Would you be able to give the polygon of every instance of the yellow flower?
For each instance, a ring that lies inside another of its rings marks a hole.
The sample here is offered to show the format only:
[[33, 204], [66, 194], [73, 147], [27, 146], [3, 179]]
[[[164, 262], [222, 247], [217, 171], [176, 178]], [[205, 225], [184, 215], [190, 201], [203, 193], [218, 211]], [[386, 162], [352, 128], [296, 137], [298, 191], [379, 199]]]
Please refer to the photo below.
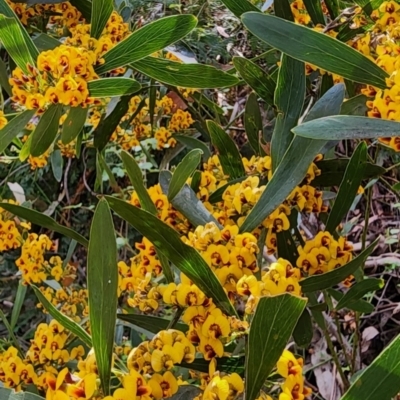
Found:
[[200, 334], [200, 339], [199, 350], [204, 356], [205, 360], [210, 360], [215, 357], [222, 357], [224, 352], [223, 344], [220, 340], [209, 337], [208, 338], [201, 335]]
[[222, 313], [219, 309], [216, 308], [208, 315], [202, 327], [202, 335], [207, 338], [217, 339], [222, 336], [223, 337], [227, 337], [230, 333], [230, 326], [228, 318], [224, 315]]
[[154, 374], [148, 382], [148, 384], [151, 388], [151, 392], [153, 397], [157, 400], [170, 397], [174, 395], [178, 390], [178, 384], [176, 378], [169, 370], [162, 375], [158, 374]]
[[8, 122], [5, 116], [4, 117], [4, 113], [1, 109], [0, 112], [0, 130], [4, 128], [7, 124]]
[[178, 343], [173, 346], [169, 345], [164, 345], [162, 350], [157, 349], [152, 352], [151, 357], [151, 363], [152, 367], [155, 372], [159, 372], [164, 369], [169, 370], [176, 364], [181, 362], [183, 357], [183, 348]]
[[303, 363], [302, 359], [296, 359], [292, 353], [288, 350], [284, 350], [284, 351], [277, 363], [277, 371], [282, 377], [286, 378], [290, 375], [302, 374], [302, 369]]
[[202, 400], [227, 400], [229, 395], [229, 384], [225, 379], [221, 379], [220, 376], [216, 375], [218, 376], [213, 377], [209, 384], [207, 386], [203, 394]]

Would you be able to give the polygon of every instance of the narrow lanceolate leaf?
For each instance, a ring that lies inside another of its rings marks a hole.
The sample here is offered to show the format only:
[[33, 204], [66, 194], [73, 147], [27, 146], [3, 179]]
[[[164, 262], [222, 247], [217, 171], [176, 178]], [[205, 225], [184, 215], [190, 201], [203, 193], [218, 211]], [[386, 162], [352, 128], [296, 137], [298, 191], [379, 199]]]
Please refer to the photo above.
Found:
[[273, 4], [274, 4], [274, 12], [276, 16], [290, 21], [294, 22], [294, 19], [293, 14], [291, 10], [290, 4], [288, 0], [275, 0]]
[[26, 110], [15, 117], [2, 129], [0, 131], [0, 153], [2, 153], [19, 133], [21, 132], [35, 114], [35, 110]]
[[57, 182], [61, 182], [61, 181], [63, 174], [63, 158], [60, 150], [59, 149], [52, 151], [50, 159], [53, 175]]
[[245, 171], [239, 151], [235, 143], [223, 129], [213, 121], [207, 121], [207, 125], [213, 146], [217, 149], [219, 157], [224, 174], [228, 175], [232, 179], [239, 178], [246, 175]]
[[62, 44], [61, 42], [53, 37], [48, 35], [44, 33], [40, 33], [40, 34], [36, 36], [33, 38], [33, 42], [39, 51], [41, 52], [54, 49]]
[[212, 298], [217, 307], [229, 315], [236, 315], [236, 311], [230, 302], [224, 290], [215, 274], [197, 251], [184, 243], [176, 231], [151, 214], [145, 211], [131, 205], [124, 201], [108, 196], [106, 196], [111, 208], [119, 215], [153, 243], [173, 264], [199, 287], [204, 292], [206, 296]]
[[349, 210], [356, 195], [363, 178], [366, 166], [367, 154], [367, 146], [365, 142], [360, 142], [351, 158], [350, 162], [349, 162], [332, 208], [329, 214], [325, 229], [331, 233], [333, 233], [342, 220], [346, 215]]
[[44, 214], [34, 210], [21, 206], [16, 205], [9, 203], [0, 203], [1, 207], [7, 210], [12, 214], [24, 219], [34, 224], [42, 227], [56, 232], [75, 240], [86, 248], [88, 246], [88, 242], [86, 238], [79, 234], [75, 231], [71, 229], [58, 224], [55, 220], [48, 216]]
[[[207, 225], [206, 224], [212, 222], [222, 229], [219, 223], [207, 209], [202, 201], [198, 199], [195, 192], [189, 185], [185, 183], [179, 192], [171, 201], [173, 207], [184, 215], [194, 227]], [[160, 171], [159, 182], [164, 194], [168, 193], [172, 178], [171, 172], [166, 170]]]
[[[118, 314], [117, 318], [121, 320], [137, 326], [150, 332], [156, 334], [162, 330], [166, 330], [171, 322], [170, 319], [163, 318], [145, 315], [133, 314]], [[174, 325], [174, 329], [178, 330], [185, 333], [187, 332], [189, 328], [188, 325], [182, 323], [178, 323]]]
[[302, 124], [292, 130], [296, 135], [312, 139], [333, 140], [360, 139], [375, 139], [381, 137], [393, 137], [400, 136], [400, 123], [393, 121], [381, 119], [358, 116], [353, 116], [342, 115], [323, 118]]
[[250, 145], [257, 156], [264, 156], [265, 152], [262, 147], [261, 144], [262, 133], [263, 129], [262, 118], [259, 105], [255, 93], [251, 93], [248, 98], [245, 106], [244, 123], [246, 134]]
[[5, 90], [9, 96], [10, 97], [12, 97], [12, 91], [11, 86], [9, 82], [9, 78], [7, 69], [7, 65], [1, 58], [0, 60], [0, 84], [1, 88]]
[[243, 13], [251, 11], [255, 11], [255, 12], [259, 11], [257, 7], [253, 5], [250, 1], [246, 0], [222, 0], [222, 2], [236, 17], [240, 18]]
[[335, 115], [340, 113], [344, 98], [345, 94], [345, 84], [340, 83], [333, 86], [327, 91], [324, 94], [315, 104], [304, 118], [303, 122], [305, 122], [325, 117], [331, 115]]
[[296, 125], [302, 110], [305, 94], [305, 68], [304, 63], [283, 54], [281, 60], [281, 64], [279, 71], [277, 85], [275, 92], [274, 101], [278, 113], [271, 141], [271, 150], [272, 168], [274, 172], [289, 146], [293, 138], [293, 134], [290, 130]]
[[38, 299], [43, 306], [50, 315], [65, 328], [75, 335], [85, 343], [88, 347], [92, 347], [92, 342], [91, 338], [87, 332], [79, 325], [74, 321], [62, 313], [49, 302], [40, 289], [33, 285], [31, 285]]
[[382, 88], [386, 88], [386, 84], [385, 80], [388, 76], [387, 73], [366, 57], [349, 46], [327, 35], [315, 31], [311, 29], [282, 19], [271, 15], [250, 12], [243, 15], [242, 20], [247, 29], [256, 36], [270, 45], [292, 57], [302, 61], [310, 63], [329, 72], [337, 74], [345, 78], [356, 82], [368, 84]]
[[59, 104], [52, 104], [45, 112], [42, 116], [36, 128], [32, 134], [32, 138], [30, 150], [32, 156], [36, 157], [42, 155], [51, 145], [55, 139], [57, 135], [59, 126], [59, 122], [62, 114], [62, 110], [63, 106]]
[[395, 397], [400, 390], [400, 336], [397, 336], [390, 345], [385, 348], [381, 353], [361, 374], [342, 398], [340, 400], [389, 400]]
[[80, 11], [88, 24], [91, 22], [91, 15], [92, 5], [90, 0], [70, 0], [70, 3]]
[[[295, 137], [277, 169], [257, 203], [246, 219], [241, 227], [241, 231], [251, 231], [257, 227], [264, 219], [280, 205], [297, 185], [302, 181], [307, 171], [309, 166], [315, 157], [326, 145], [327, 141], [313, 140], [306, 139], [301, 141], [299, 137]], [[329, 115], [334, 115], [338, 113], [340, 109], [340, 102], [344, 94], [344, 86], [338, 86], [330, 89], [318, 101], [312, 109], [313, 113], [309, 118], [320, 118]]]
[[241, 57], [234, 57], [233, 62], [236, 69], [247, 84], [270, 106], [274, 106], [274, 94], [276, 83], [272, 77], [256, 64], [251, 61]]
[[90, 322], [93, 345], [100, 378], [104, 394], [108, 395], [110, 391], [110, 385], [111, 371], [113, 360], [113, 352], [117, 305], [118, 272], [117, 261], [117, 251], [116, 240], [112, 218], [108, 204], [106, 200], [101, 199], [96, 209], [91, 226], [88, 253], [87, 280], [88, 290], [88, 298], [90, 317]]
[[173, 135], [173, 136], [176, 140], [190, 149], [198, 149], [202, 150], [203, 154], [203, 160], [207, 161], [206, 160], [210, 157], [211, 157], [211, 153], [208, 145], [202, 141], [193, 137], [185, 135], [181, 135], [177, 134], [179, 135]]
[[[321, 175], [319, 175], [316, 179], [312, 181], [312, 185], [317, 187], [320, 186], [324, 186], [328, 187], [335, 186], [339, 186], [341, 183], [345, 172], [347, 168], [350, 161], [349, 159], [331, 159], [329, 160], [323, 160], [316, 163], [316, 164], [321, 171]], [[365, 167], [363, 179], [375, 178], [385, 173], [385, 168], [368, 162], [365, 163]]]
[[[14, 61], [17, 66], [21, 68], [24, 73], [29, 74], [28, 64], [33, 66], [37, 63], [30, 52], [28, 44], [26, 42], [27, 38], [23, 35], [21, 26], [18, 23], [14, 18], [8, 18], [1, 14], [0, 15], [0, 40], [10, 56]], [[33, 41], [32, 44], [34, 46]]]
[[75, 107], [70, 107], [67, 117], [62, 126], [61, 138], [62, 144], [67, 144], [73, 141], [79, 134], [82, 130], [85, 124], [87, 117], [89, 108]]
[[275, 366], [289, 340], [296, 325], [307, 303], [306, 299], [288, 294], [277, 295], [279, 296], [263, 297], [260, 299], [250, 326], [247, 348], [245, 371], [245, 398], [248, 400], [253, 400], [257, 398], [261, 389], [272, 370]]
[[199, 164], [201, 159], [202, 151], [197, 149], [189, 152], [178, 165], [176, 169], [174, 170], [171, 181], [169, 185], [168, 196], [169, 201], [173, 200], [180, 191], [188, 179], [193, 173], [196, 169]]
[[12, 310], [11, 320], [10, 324], [12, 331], [16, 325], [17, 322], [24, 302], [27, 289], [26, 285], [22, 283], [22, 280], [19, 280], [18, 288], [17, 291], [14, 303]]
[[127, 37], [110, 50], [104, 54], [104, 63], [96, 69], [97, 74], [101, 74], [117, 68], [122, 67], [151, 55], [153, 53], [163, 49], [184, 37], [194, 29], [197, 23], [197, 19], [191, 15], [178, 15], [159, 19], [145, 26], [134, 32]]
[[325, 25], [325, 21], [320, 0], [303, 0], [304, 2], [305, 7], [314, 25], [319, 25], [317, 24]]
[[258, 201], [250, 213], [249, 213], [240, 229], [241, 232], [251, 232], [259, 226], [290, 194], [297, 185], [303, 180], [312, 161], [321, 151], [326, 143], [326, 141], [316, 140], [310, 140], [298, 137], [295, 137], [276, 170]]
[[145, 210], [155, 215], [157, 214], [157, 209], [152, 200], [144, 184], [143, 175], [142, 171], [134, 158], [126, 151], [122, 151], [120, 155], [129, 178], [138, 196], [141, 207]]
[[106, 25], [108, 20], [112, 13], [113, 9], [113, 0], [98, 0], [92, 1], [91, 20], [91, 27], [90, 36], [97, 39], [100, 37]]
[[113, 97], [127, 95], [132, 94], [140, 90], [141, 86], [136, 80], [128, 78], [122, 77], [118, 77], [112, 78], [104, 78], [91, 81], [88, 82], [89, 95], [94, 98]]
[[[135, 159], [131, 155], [125, 151], [121, 151], [121, 158], [130, 180], [138, 196], [141, 207], [145, 210], [156, 216], [157, 214], [157, 209], [150, 196], [144, 184], [143, 175], [141, 170]], [[157, 256], [159, 259], [165, 276], [168, 282], [174, 282], [174, 276], [170, 266], [167, 258], [158, 250], [156, 250]]]
[[293, 338], [296, 344], [301, 347], [308, 347], [312, 341], [313, 335], [313, 326], [311, 318], [310, 313], [307, 309], [304, 309], [299, 319], [293, 332]]
[[147, 57], [131, 64], [131, 68], [135, 69], [143, 74], [163, 83], [175, 86], [202, 89], [208, 89], [228, 87], [235, 85], [240, 81], [235, 76], [222, 71], [211, 66], [200, 64], [185, 64], [163, 59], [152, 57]]
[[366, 103], [368, 99], [368, 97], [362, 94], [360, 94], [345, 101], [342, 105], [340, 113], [342, 115], [365, 116], [368, 108], [367, 109]]
[[361, 299], [365, 295], [370, 292], [378, 290], [382, 288], [384, 284], [384, 280], [375, 278], [369, 278], [356, 283], [353, 285], [345, 295], [340, 299], [335, 308], [338, 311], [356, 301]]
[[109, 141], [113, 133], [117, 127], [120, 122], [122, 118], [127, 112], [129, 108], [129, 103], [132, 96], [128, 95], [120, 98], [119, 100], [112, 110], [102, 118], [93, 133], [94, 137], [94, 146], [99, 150], [97, 151], [102, 151]]
[[16, 21], [19, 26], [20, 30], [20, 34], [22, 34], [23, 40], [25, 44], [28, 48], [30, 55], [33, 60], [37, 60], [39, 53], [38, 49], [36, 47], [33, 43], [31, 38], [18, 17], [7, 2], [6, 0], [0, 0], [0, 14], [4, 15], [5, 17], [12, 18]]
[[361, 253], [355, 258], [345, 265], [341, 267], [335, 269], [329, 272], [319, 275], [315, 275], [304, 279], [300, 281], [300, 285], [304, 293], [313, 292], [318, 290], [322, 290], [330, 288], [340, 283], [350, 275], [354, 273], [358, 268], [362, 267], [364, 263], [367, 258], [374, 250], [379, 240], [379, 237]]

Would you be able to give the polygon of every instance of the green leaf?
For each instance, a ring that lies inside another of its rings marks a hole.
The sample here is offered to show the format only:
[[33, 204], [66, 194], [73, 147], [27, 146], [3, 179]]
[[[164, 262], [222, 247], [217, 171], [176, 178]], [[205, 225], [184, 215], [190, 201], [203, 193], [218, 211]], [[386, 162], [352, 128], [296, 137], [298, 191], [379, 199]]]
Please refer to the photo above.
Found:
[[192, 176], [191, 182], [190, 183], [190, 187], [192, 191], [196, 194], [199, 190], [200, 185], [201, 181], [201, 173], [199, 170], [195, 170]]
[[36, 394], [24, 391], [15, 392], [15, 391], [16, 390], [3, 387], [0, 387], [0, 399], [3, 400], [45, 400], [44, 398]]
[[98, 204], [94, 215], [90, 231], [90, 237], [88, 251], [87, 278], [89, 313], [92, 338], [95, 355], [100, 378], [104, 394], [109, 396], [110, 390], [110, 385], [116, 318], [118, 297], [117, 293], [118, 283], [117, 248], [113, 222], [110, 210], [106, 200], [101, 199]]
[[[143, 175], [141, 170], [135, 159], [126, 151], [121, 151], [121, 158], [130, 180], [138, 196], [141, 207], [152, 214], [157, 216], [157, 209], [150, 196], [144, 184]], [[164, 274], [166, 278], [169, 283], [174, 281], [174, 276], [168, 261], [166, 257], [157, 250], [156, 250], [158, 259], [159, 258]]]
[[141, 86], [136, 80], [130, 78], [122, 77], [110, 77], [106, 78], [98, 79], [88, 82], [89, 95], [94, 98], [113, 97], [127, 95], [135, 93], [140, 90]]
[[212, 298], [217, 307], [229, 315], [236, 315], [236, 310], [230, 302], [217, 277], [197, 251], [183, 242], [177, 232], [151, 214], [145, 211], [135, 207], [121, 200], [108, 196], [106, 196], [111, 208], [126, 221], [146, 237], [181, 271], [186, 275], [204, 292], [206, 296]]
[[282, 54], [274, 100], [277, 110], [277, 115], [274, 129], [271, 141], [271, 148], [272, 170], [275, 171], [293, 139], [293, 135], [291, 129], [296, 126], [302, 110], [305, 94], [305, 85], [306, 81], [305, 76], [305, 68], [304, 63]]
[[157, 214], [157, 209], [152, 200], [144, 184], [143, 175], [142, 171], [136, 161], [129, 153], [125, 151], [121, 151], [120, 155], [129, 178], [134, 188], [137, 193], [140, 203], [141, 207], [145, 210], [155, 215]]
[[245, 106], [244, 123], [246, 134], [250, 145], [257, 156], [265, 156], [266, 154], [261, 145], [260, 141], [261, 141], [263, 129], [262, 118], [259, 105], [257, 100], [257, 96], [253, 93], [251, 93], [248, 98]]
[[19, 155], [19, 160], [22, 162], [26, 160], [29, 156], [30, 154], [30, 150], [32, 139], [32, 135], [31, 133], [28, 137], [28, 138], [21, 148]]
[[292, 130], [296, 135], [312, 139], [333, 140], [358, 139], [375, 139], [381, 137], [394, 137], [399, 136], [400, 128], [400, 123], [393, 121], [375, 118], [356, 116], [349, 116], [341, 115], [322, 118], [302, 124]]
[[338, 0], [326, 0], [325, 3], [328, 10], [330, 16], [332, 20], [333, 20], [339, 16], [340, 12], [339, 4]]
[[251, 232], [255, 229], [290, 195], [292, 191], [304, 178], [311, 163], [314, 159], [321, 151], [325, 145], [327, 141], [304, 139], [296, 136], [281, 161], [272, 177], [267, 184], [265, 189], [254, 207], [248, 215], [240, 228], [240, 232]]
[[9, 121], [7, 125], [0, 130], [0, 153], [3, 153], [4, 151], [13, 140], [24, 128], [35, 114], [35, 110], [26, 110], [15, 117], [10, 121]]
[[212, 121], [208, 120], [207, 123], [207, 127], [209, 131], [212, 143], [218, 151], [219, 157], [224, 174], [228, 175], [232, 179], [239, 178], [246, 175], [241, 156], [237, 147], [233, 140], [229, 136], [219, 125]]
[[236, 17], [240, 18], [243, 13], [251, 11], [259, 11], [257, 7], [253, 5], [250, 1], [246, 0], [221, 0], [221, 1]]
[[[254, 229], [289, 196], [292, 191], [304, 178], [309, 167], [315, 156], [321, 152], [327, 142], [318, 140], [299, 140], [300, 138], [295, 136], [282, 160], [255, 206], [246, 219], [241, 227], [241, 232], [251, 231]], [[343, 96], [343, 88], [339, 85], [328, 90], [318, 102], [314, 106], [315, 109], [309, 118], [316, 117], [320, 117], [339, 112], [339, 101]], [[331, 107], [325, 105], [329, 98]]]
[[39, 33], [41, 34], [37, 35], [33, 38], [33, 42], [39, 51], [42, 52], [49, 50], [53, 50], [54, 49], [62, 44], [60, 41], [49, 35], [44, 33]]
[[113, 109], [107, 113], [102, 115], [103, 116], [93, 133], [94, 137], [94, 146], [99, 150], [97, 151], [102, 151], [109, 141], [113, 133], [119, 124], [122, 118], [127, 112], [129, 108], [129, 103], [132, 95], [128, 95], [120, 98], [119, 100], [115, 99], [116, 103]]
[[303, 0], [306, 9], [314, 25], [319, 25], [317, 24], [325, 25], [325, 20], [320, 0]]
[[11, 213], [32, 223], [50, 230], [57, 232], [70, 238], [75, 240], [85, 247], [88, 247], [88, 240], [73, 230], [58, 224], [55, 220], [48, 216], [37, 211], [21, 206], [16, 205], [9, 203], [0, 203], [1, 207], [5, 209]]
[[203, 159], [206, 160], [210, 157], [211, 157], [211, 153], [209, 147], [203, 142], [193, 137], [185, 135], [176, 134], [172, 136], [179, 142], [183, 144], [190, 149], [198, 149], [202, 150], [203, 154]]
[[97, 74], [101, 74], [117, 68], [125, 66], [129, 64], [140, 60], [166, 47], [183, 38], [195, 28], [197, 24], [197, 19], [191, 15], [178, 15], [161, 18], [139, 29], [131, 34], [103, 55], [105, 62], [96, 69]]
[[19, 19], [12, 9], [7, 3], [6, 0], [0, 0], [0, 14], [4, 15], [5, 17], [12, 18], [16, 21], [19, 26], [19, 32], [17, 35], [17, 37], [22, 34], [24, 44], [23, 47], [28, 46], [28, 51], [32, 59], [36, 60], [39, 54], [38, 50], [32, 41], [28, 33]]
[[400, 390], [400, 336], [397, 336], [361, 374], [355, 381], [345, 395], [340, 400], [389, 400], [395, 397]]
[[345, 265], [326, 273], [319, 275], [315, 275], [304, 279], [300, 281], [300, 285], [304, 293], [313, 292], [318, 290], [322, 290], [330, 288], [340, 283], [350, 275], [354, 273], [358, 268], [362, 267], [364, 263], [367, 258], [374, 250], [379, 240], [379, 238], [371, 244], [361, 253], [355, 258]]
[[57, 182], [61, 182], [61, 180], [63, 176], [63, 159], [61, 153], [61, 151], [57, 149], [58, 150], [54, 150], [51, 154], [51, 166], [54, 178], [55, 178]]
[[236, 69], [240, 74], [245, 81], [257, 94], [263, 100], [270, 106], [274, 106], [274, 94], [276, 83], [272, 77], [256, 64], [251, 61], [241, 57], [234, 57], [233, 62]]
[[65, 315], [52, 305], [52, 303], [48, 301], [41, 291], [35, 285], [31, 285], [38, 299], [45, 309], [51, 316], [64, 327], [80, 339], [90, 348], [92, 347], [92, 340], [88, 333], [79, 325], [74, 321]]
[[259, 301], [253, 318], [251, 323], [247, 345], [247, 350], [245, 368], [245, 398], [248, 400], [253, 400], [257, 398], [261, 389], [272, 370], [281, 356], [306, 305], [307, 300], [303, 298], [291, 295], [286, 293], [286, 294], [269, 297], [262, 297]]
[[330, 115], [334, 115], [339, 114], [342, 106], [345, 94], [345, 84], [340, 83], [333, 86], [327, 91], [324, 94], [315, 104], [311, 109], [309, 113], [304, 118], [303, 122], [314, 120]]
[[41, 117], [41, 118], [32, 134], [32, 138], [30, 150], [32, 156], [37, 157], [45, 153], [47, 149], [51, 146], [57, 135], [63, 106], [59, 104], [51, 104]]
[[[317, 162], [316, 164], [321, 171], [321, 175], [317, 176], [312, 182], [312, 186], [323, 186], [327, 187], [334, 186], [339, 186], [343, 179], [344, 174], [349, 164], [350, 160], [348, 159], [330, 159]], [[367, 162], [366, 161], [365, 166], [363, 179], [375, 178], [385, 173], [385, 169], [383, 167]]]
[[239, 80], [234, 76], [216, 68], [208, 65], [198, 64], [186, 64], [159, 58], [151, 57], [146, 57], [141, 60], [131, 63], [131, 67], [145, 75], [150, 77], [158, 81], [169, 85], [182, 87], [202, 89], [208, 89], [228, 87], [238, 84]]
[[11, 320], [10, 325], [13, 331], [15, 327], [17, 322], [24, 302], [27, 289], [26, 285], [22, 283], [22, 280], [19, 280], [18, 287], [17, 291], [12, 310]]
[[242, 20], [247, 29], [260, 39], [281, 51], [294, 58], [314, 65], [329, 72], [334, 73], [353, 81], [372, 85], [383, 89], [386, 88], [386, 83], [387, 73], [366, 57], [351, 47], [333, 38], [298, 24], [293, 23], [271, 15], [250, 12], [243, 15]]
[[331, 233], [333, 233], [342, 220], [346, 215], [350, 208], [353, 202], [363, 178], [366, 165], [367, 155], [367, 146], [365, 142], [360, 142], [353, 154], [349, 162], [332, 208], [329, 214], [325, 230]]
[[294, 265], [296, 265], [296, 261], [299, 256], [296, 244], [289, 229], [286, 231], [282, 231], [277, 233], [277, 243], [278, 253], [279, 257], [283, 258], [289, 261]]
[[12, 97], [12, 91], [11, 86], [9, 82], [9, 78], [8, 74], [7, 67], [6, 63], [1, 59], [0, 60], [0, 84], [1, 88], [5, 90], [9, 96], [10, 97]]
[[168, 200], [172, 201], [175, 197], [181, 190], [190, 176], [191, 176], [196, 169], [199, 164], [201, 159], [202, 151], [197, 149], [194, 149], [189, 152], [178, 165], [174, 171], [172, 177], [171, 181], [169, 185], [168, 194]]
[[[184, 215], [194, 227], [203, 226], [209, 222], [213, 222], [220, 227], [218, 222], [207, 209], [201, 200], [198, 199], [195, 192], [185, 183], [180, 191], [171, 201], [173, 207]], [[169, 192], [170, 183], [172, 178], [170, 171], [165, 170], [160, 172], [159, 178], [159, 182], [163, 192], [165, 194]]]
[[243, 181], [248, 177], [246, 176], [242, 176], [242, 177], [232, 180], [228, 182], [224, 185], [219, 188], [212, 193], [209, 198], [209, 203], [214, 204], [220, 201], [222, 201], [222, 198], [223, 194], [228, 187], [237, 183], [239, 183]]
[[70, 107], [67, 117], [63, 124], [61, 135], [61, 140], [63, 144], [67, 144], [73, 141], [79, 134], [82, 130], [85, 124], [87, 117], [89, 108], [75, 107]]
[[290, 21], [294, 22], [294, 19], [292, 11], [288, 0], [275, 0], [274, 3], [274, 12], [276, 16]]
[[[129, 323], [133, 325], [137, 326], [150, 332], [156, 334], [162, 330], [167, 330], [171, 321], [168, 319], [153, 316], [134, 314], [117, 314], [117, 318], [121, 320]], [[185, 333], [190, 329], [186, 324], [180, 323], [174, 324], [174, 329], [178, 330]]]
[[369, 278], [356, 283], [352, 286], [346, 294], [342, 297], [338, 303], [335, 308], [338, 311], [342, 309], [347, 307], [347, 306], [355, 301], [359, 300], [366, 294], [370, 292], [378, 290], [383, 288], [384, 284], [384, 280], [380, 279], [373, 278]]
[[91, 25], [90, 36], [96, 39], [99, 39], [107, 23], [107, 22], [113, 11], [113, 0], [92, 0], [91, 19]]
[[[217, 363], [216, 370], [227, 373], [236, 373], [242, 376], [244, 375], [245, 365], [245, 356], [233, 356], [229, 357], [214, 358]], [[187, 363], [183, 362], [178, 366], [185, 368], [206, 373], [210, 372], [209, 371], [209, 361], [202, 358], [197, 358], [191, 363]]]
[[299, 319], [293, 332], [293, 337], [296, 344], [301, 347], [308, 347], [312, 341], [313, 335], [313, 327], [311, 317], [309, 311], [305, 308]]
[[89, 0], [70, 0], [70, 3], [80, 11], [88, 24], [91, 22], [92, 2]]
[[366, 103], [368, 99], [368, 97], [362, 94], [361, 94], [347, 100], [343, 102], [340, 113], [342, 115], [350, 115], [365, 116], [367, 109]]
[[[21, 68], [24, 73], [30, 74], [28, 64], [32, 67], [36, 65], [36, 61], [30, 52], [30, 48], [26, 42], [27, 38], [23, 35], [20, 24], [13, 18], [8, 18], [1, 14], [0, 15], [0, 40], [10, 56], [18, 67]], [[33, 47], [34, 45], [30, 38], [29, 39]]]

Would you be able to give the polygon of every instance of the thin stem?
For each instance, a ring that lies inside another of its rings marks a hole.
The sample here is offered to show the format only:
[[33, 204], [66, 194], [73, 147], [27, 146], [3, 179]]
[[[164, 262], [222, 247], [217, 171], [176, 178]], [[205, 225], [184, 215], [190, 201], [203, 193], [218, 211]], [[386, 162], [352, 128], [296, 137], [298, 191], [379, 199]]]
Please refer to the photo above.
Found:
[[184, 309], [183, 307], [179, 307], [176, 311], [173, 318], [172, 319], [169, 324], [167, 328], [167, 330], [169, 329], [173, 329], [178, 322], [180, 318], [183, 313]]

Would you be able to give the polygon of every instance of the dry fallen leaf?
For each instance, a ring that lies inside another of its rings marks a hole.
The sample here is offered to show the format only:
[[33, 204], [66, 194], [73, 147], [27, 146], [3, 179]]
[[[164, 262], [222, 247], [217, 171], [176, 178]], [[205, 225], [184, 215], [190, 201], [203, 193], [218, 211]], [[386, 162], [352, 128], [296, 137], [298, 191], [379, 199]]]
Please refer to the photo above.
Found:
[[372, 326], [368, 326], [362, 333], [362, 341], [361, 350], [363, 353], [367, 351], [370, 345], [372, 339], [379, 335], [379, 331], [374, 327]]

